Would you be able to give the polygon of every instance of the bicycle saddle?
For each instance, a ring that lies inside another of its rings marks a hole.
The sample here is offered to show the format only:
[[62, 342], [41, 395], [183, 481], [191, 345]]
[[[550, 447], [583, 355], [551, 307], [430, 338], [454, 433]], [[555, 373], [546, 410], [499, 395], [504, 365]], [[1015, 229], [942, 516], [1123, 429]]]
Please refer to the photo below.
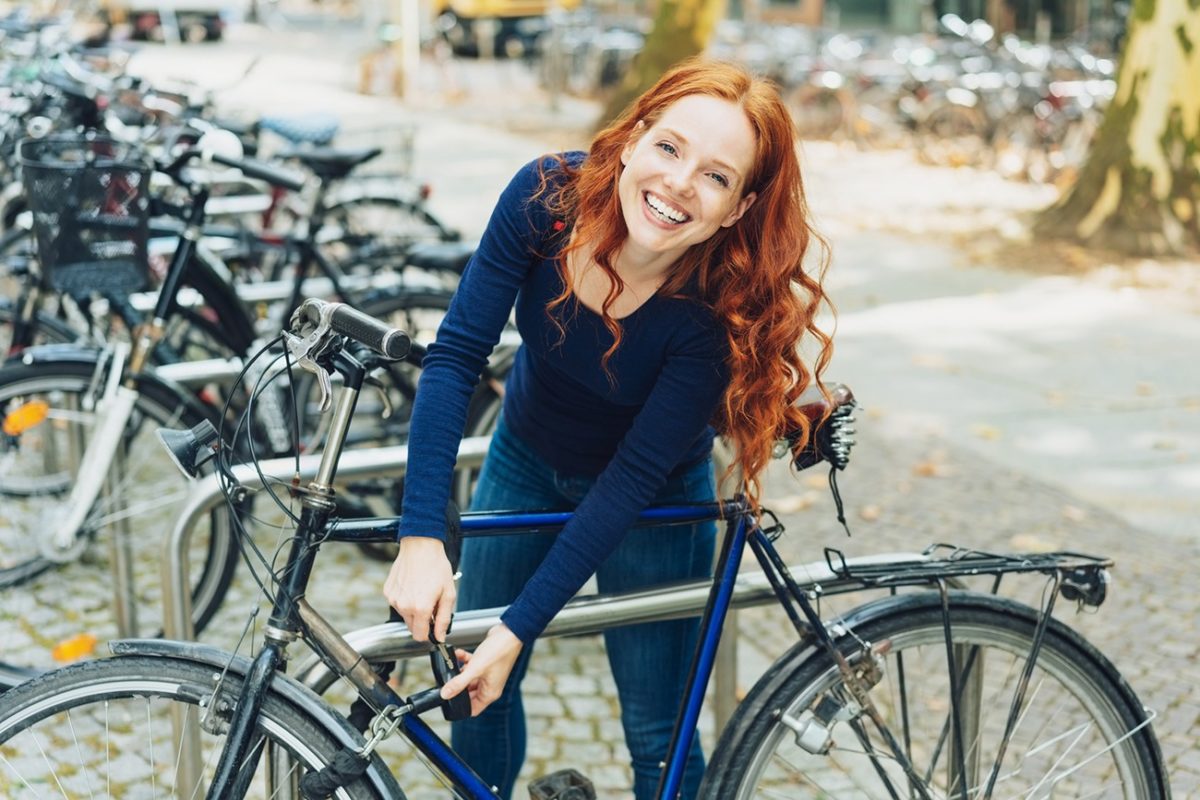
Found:
[[326, 180], [343, 178], [360, 165], [378, 157], [383, 151], [380, 147], [347, 149], [322, 147], [316, 149], [288, 150], [281, 153], [280, 158], [298, 160], [316, 175]]
[[338, 133], [340, 126], [338, 119], [329, 115], [308, 115], [298, 117], [276, 116], [267, 116], [260, 119], [261, 129], [270, 131], [296, 144], [303, 144], [319, 146], [328, 145]]
[[431, 271], [453, 272], [461, 275], [476, 248], [476, 243], [450, 242], [421, 242], [413, 244], [407, 251], [406, 258], [407, 265]]

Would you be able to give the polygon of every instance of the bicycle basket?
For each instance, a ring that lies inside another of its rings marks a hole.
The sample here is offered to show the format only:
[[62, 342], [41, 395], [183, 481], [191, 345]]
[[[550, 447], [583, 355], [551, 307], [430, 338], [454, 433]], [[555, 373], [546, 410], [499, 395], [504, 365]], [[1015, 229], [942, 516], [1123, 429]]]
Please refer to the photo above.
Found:
[[38, 256], [42, 269], [43, 284], [57, 291], [78, 295], [96, 294], [121, 296], [144, 289], [148, 284], [147, 252], [150, 167], [128, 146], [105, 137], [84, 137], [66, 135], [24, 140], [17, 145], [24, 194], [32, 216]]

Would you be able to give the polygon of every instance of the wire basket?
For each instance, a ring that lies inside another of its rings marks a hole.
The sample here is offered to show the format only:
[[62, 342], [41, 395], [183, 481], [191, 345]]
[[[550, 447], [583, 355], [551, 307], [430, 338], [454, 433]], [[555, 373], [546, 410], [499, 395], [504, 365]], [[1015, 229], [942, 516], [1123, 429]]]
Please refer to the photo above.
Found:
[[64, 135], [20, 141], [18, 151], [24, 195], [31, 212], [43, 284], [56, 291], [78, 295], [101, 294], [107, 296], [120, 296], [145, 289], [150, 284], [147, 255], [150, 167], [132, 148], [109, 138]]

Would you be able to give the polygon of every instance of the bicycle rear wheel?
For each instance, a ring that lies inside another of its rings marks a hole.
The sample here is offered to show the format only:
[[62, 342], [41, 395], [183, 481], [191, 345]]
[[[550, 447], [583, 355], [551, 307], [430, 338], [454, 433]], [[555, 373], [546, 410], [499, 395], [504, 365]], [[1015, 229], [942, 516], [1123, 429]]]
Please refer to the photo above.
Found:
[[[0, 795], [11, 800], [46, 797], [204, 797], [240, 686], [240, 676], [225, 674], [218, 697], [213, 698], [221, 670], [208, 665], [160, 657], [122, 657], [76, 665], [47, 674], [0, 695]], [[326, 766], [342, 746], [308, 714], [274, 692], [266, 694], [255, 732], [271, 746], [260, 760], [247, 798], [299, 798], [295, 787], [301, 773]], [[200, 738], [199, 785], [183, 785], [180, 753], [173, 727], [173, 717], [196, 726]], [[344, 800], [371, 800], [384, 796], [362, 777], [333, 795]], [[268, 755], [283, 752], [291, 758], [274, 762]], [[386, 771], [376, 755], [373, 769]], [[291, 762], [289, 767], [272, 768], [283, 761]]]
[[[1110, 662], [1084, 639], [1057, 620], [1051, 620], [1028, 687], [1025, 702], [1001, 758], [1001, 744], [1013, 696], [1035, 639], [1036, 613], [1024, 605], [991, 596], [952, 593], [948, 620], [944, 620], [938, 594], [929, 592], [882, 599], [849, 616], [838, 647], [857, 669], [871, 675], [869, 694], [896, 742], [894, 747], [867, 716], [858, 713], [831, 655], [799, 645], [778, 661], [755, 686], [730, 721], [714, 753], [700, 796], [726, 800], [765, 797], [814, 798], [981, 798], [995, 765], [995, 798], [1120, 798], [1142, 800], [1169, 796], [1160, 753], [1143, 707]], [[952, 726], [950, 652], [954, 654], [962, 748]], [[911, 782], [900, 767], [907, 758], [920, 780]], [[820, 753], [825, 732], [833, 737], [828, 753]], [[952, 647], [947, 648], [945, 621], [952, 632]], [[879, 655], [860, 659], [865, 648]]]
[[[15, 433], [0, 440], [0, 639], [5, 644], [0, 659], [0, 688], [28, 677], [22, 668], [45, 669], [92, 654], [101, 642], [120, 636], [158, 636], [162, 620], [162, 587], [159, 571], [162, 541], [190, 488], [156, 438], [157, 427], [190, 427], [201, 422], [198, 410], [157, 384], [143, 381], [107, 491], [101, 493], [70, 550], [54, 561], [45, 556], [39, 540], [54, 534], [75, 480], [79, 459], [94, 427], [96, 394], [105, 383], [94, 378], [95, 363], [77, 362], [10, 364], [0, 371], [0, 414], [6, 422], [21, 420]], [[227, 508], [221, 506], [197, 527], [188, 552], [195, 624], [199, 632], [215, 612], [230, 583], [238, 556]], [[137, 611], [132, 630], [118, 631], [114, 541], [128, 541], [133, 607]], [[116, 526], [126, 526], [126, 536], [113, 537]]]

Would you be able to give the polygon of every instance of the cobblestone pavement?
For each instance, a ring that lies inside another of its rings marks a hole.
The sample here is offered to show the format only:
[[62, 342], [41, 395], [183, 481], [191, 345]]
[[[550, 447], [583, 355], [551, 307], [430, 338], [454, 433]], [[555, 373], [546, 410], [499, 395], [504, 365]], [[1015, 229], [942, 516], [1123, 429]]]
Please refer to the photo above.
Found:
[[[1037, 277], [999, 263], [1020, 239], [1021, 215], [1053, 195], [979, 174], [919, 167], [902, 153], [863, 154], [816, 142], [807, 146], [811, 202], [835, 248], [830, 284], [841, 310], [837, 356], [828, 376], [855, 387], [861, 401], [859, 446], [840, 484], [854, 535], [848, 540], [836, 521], [823, 474], [791, 476], [779, 464], [768, 481], [768, 500], [789, 528], [782, 549], [791, 563], [816, 561], [826, 545], [853, 555], [919, 549], [935, 541], [991, 549], [1075, 549], [1116, 559], [1108, 601], [1096, 614], [1058, 613], [1110, 657], [1158, 718], [1156, 723], [1177, 797], [1200, 796], [1200, 690], [1198, 602], [1187, 577], [1198, 557], [1196, 460], [1200, 390], [1177, 342], [1196, 339], [1196, 266], [1095, 269], [1054, 283], [1083, 301], [1061, 304]], [[222, 94], [227, 105], [264, 112], [321, 108], [373, 129], [417, 123], [417, 173], [433, 182], [436, 210], [468, 234], [477, 236], [504, 181], [518, 165], [547, 149], [580, 145], [592, 104], [565, 98], [552, 110], [519, 65], [451, 65], [448, 71], [421, 74], [423, 95], [408, 106], [346, 91], [356, 82], [353, 49], [312, 35], [244, 28], [218, 49], [150, 50], [139, 58], [150, 74], [202, 75], [214, 86], [234, 78], [253, 54], [264, 58], [252, 77]], [[598, 636], [542, 642], [526, 683], [531, 738], [523, 780], [562, 767], [577, 767], [592, 778], [604, 800], [628, 798], [629, 775], [612, 684]], [[385, 614], [379, 591], [387, 566], [340, 545], [324, 551], [311, 593], [313, 603], [343, 630], [375, 623]], [[791, 641], [786, 618], [770, 608], [739, 614], [738, 691], [744, 693]], [[1116, 301], [1134, 300], [1161, 311], [1161, 342], [1175, 335], [1176, 346], [1156, 348], [1093, 334], [1079, 308], [1119, 321], [1126, 336], [1135, 327]], [[990, 325], [966, 299], [999, 303], [998, 316], [1016, 321], [997, 335], [1018, 338], [1020, 328], [1045, 324], [1046, 334], [1034, 359], [972, 334]], [[204, 640], [229, 647], [238, 640], [255, 593], [243, 570]], [[413, 753], [390, 741], [383, 749], [413, 798], [445, 797]], [[962, 300], [956, 327], [929, 327], [930, 307], [905, 302]], [[1089, 382], [1102, 379], [1123, 385], [1129, 396], [1112, 400]], [[1015, 582], [1005, 591], [1035, 603], [1040, 586]], [[423, 688], [428, 680], [423, 662], [415, 662], [404, 687]], [[904, 351], [900, 330], [937, 345]], [[700, 725], [706, 749], [715, 739], [711, 709]], [[1028, 373], [988, 372], [1000, 363], [1026, 365]], [[830, 600], [826, 612], [846, 611], [856, 598]], [[1021, 316], [1039, 303], [1050, 304], [1044, 318]], [[1117, 428], [1136, 417], [1140, 439]], [[1098, 442], [1096, 451], [1068, 446], [1081, 440]], [[1022, 295], [1020, 290], [1037, 285], [1042, 294]], [[270, 551], [273, 534], [258, 534]]]

